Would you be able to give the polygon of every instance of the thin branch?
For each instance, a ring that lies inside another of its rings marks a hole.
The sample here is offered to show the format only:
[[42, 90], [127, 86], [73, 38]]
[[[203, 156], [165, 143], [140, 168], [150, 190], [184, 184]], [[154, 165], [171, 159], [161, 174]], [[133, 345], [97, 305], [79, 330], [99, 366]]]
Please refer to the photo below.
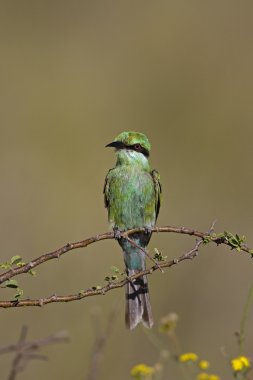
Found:
[[[87, 297], [106, 294], [107, 292], [124, 286], [127, 282], [132, 281], [144, 275], [148, 275], [161, 268], [169, 268], [182, 261], [189, 259], [193, 259], [196, 255], [200, 244], [206, 242], [212, 242], [218, 245], [223, 244], [230, 246], [231, 249], [235, 248], [233, 244], [222, 234], [213, 234], [213, 224], [210, 230], [211, 234], [208, 232], [201, 232], [190, 228], [169, 226], [152, 228], [151, 232], [164, 232], [181, 234], [198, 237], [198, 239], [196, 244], [193, 249], [189, 251], [177, 258], [172, 260], [164, 261], [159, 262], [159, 266], [156, 260], [154, 266], [137, 273], [133, 275], [118, 281], [110, 282], [102, 287], [90, 288], [84, 291], [81, 291], [75, 294], [62, 296], [52, 295], [44, 298], [36, 299], [29, 299], [4, 301], [0, 301], [0, 307], [4, 308], [28, 306], [41, 306], [52, 303], [63, 302], [68, 302], [82, 299]], [[52, 259], [58, 258], [64, 254], [74, 249], [86, 247], [91, 244], [103, 240], [110, 239], [114, 239], [114, 232], [107, 232], [81, 241], [67, 244], [61, 248], [41, 256], [20, 267], [13, 268], [0, 275], [0, 284], [15, 276], [28, 272], [35, 267], [40, 265]], [[121, 233], [122, 238], [128, 238], [129, 235], [140, 232], [145, 232], [145, 228], [136, 228]], [[239, 248], [244, 252], [252, 254], [252, 251], [244, 244]]]
[[104, 331], [97, 333], [101, 321], [98, 317], [97, 312], [93, 317], [94, 329], [96, 336], [91, 356], [90, 364], [88, 372], [85, 380], [95, 380], [98, 378], [99, 368], [100, 370], [101, 361], [103, 357], [103, 352], [111, 334], [114, 326], [115, 326], [115, 321], [118, 314], [118, 310], [119, 308], [117, 304], [109, 315], [107, 323]]
[[77, 242], [73, 243], [68, 243], [62, 247], [56, 250], [42, 255], [26, 264], [19, 267], [13, 268], [4, 273], [0, 275], [0, 284], [6, 281], [15, 276], [28, 272], [32, 269], [50, 260], [60, 258], [64, 254], [74, 249], [83, 248], [95, 242], [106, 239], [114, 239], [114, 232], [109, 232], [102, 234]]
[[[72, 243], [68, 243], [62, 247], [54, 251], [44, 254], [24, 265], [19, 267], [13, 268], [4, 273], [0, 275], [0, 284], [6, 281], [15, 276], [28, 272], [32, 269], [50, 260], [58, 258], [64, 254], [74, 249], [84, 248], [93, 243], [103, 240], [110, 239], [114, 239], [114, 232], [107, 232], [86, 239], [81, 241]], [[171, 233], [184, 234], [197, 237], [203, 239], [211, 236], [207, 233], [201, 232], [193, 229], [182, 227], [166, 226], [164, 227], [155, 227], [150, 230], [153, 232], [167, 232]], [[126, 236], [126, 237], [132, 234], [140, 232], [145, 232], [145, 228], [136, 228], [120, 233], [122, 237]], [[221, 241], [221, 240], [218, 236], [211, 237], [211, 241], [217, 244], [224, 244], [229, 245], [225, 240]], [[249, 254], [249, 248], [245, 246], [241, 249]]]
[[[105, 295], [109, 291], [113, 289], [121, 288], [128, 283], [142, 276], [151, 274], [158, 269], [158, 265], [154, 265], [148, 269], [146, 269], [136, 274], [123, 279], [119, 281], [111, 282], [104, 286], [100, 288], [93, 289], [89, 289], [83, 292], [78, 292], [80, 293], [65, 296], [61, 296], [53, 295], [45, 298], [37, 299], [26, 299], [18, 301], [0, 301], [0, 307], [5, 308], [15, 307], [30, 306], [42, 306], [50, 303], [63, 302], [69, 302], [79, 300], [87, 297], [99, 295]], [[160, 268], [168, 268], [173, 266], [184, 260], [193, 258], [192, 250], [176, 259], [168, 261], [162, 262], [159, 265]]]
[[123, 235], [123, 239], [124, 238], [128, 241], [134, 246], [142, 251], [148, 259], [154, 263], [159, 269], [162, 273], [164, 272], [157, 261], [152, 257], [149, 254], [146, 249], [145, 249], [139, 245], [133, 240], [128, 237]]
[[20, 336], [17, 343], [5, 346], [0, 349], [0, 354], [4, 354], [13, 352], [17, 352], [13, 360], [8, 378], [8, 380], [15, 380], [18, 374], [18, 373], [22, 371], [29, 360], [39, 359], [40, 360], [47, 360], [46, 356], [37, 352], [41, 347], [52, 344], [69, 342], [69, 338], [66, 332], [61, 332], [49, 336], [40, 340], [30, 341], [26, 341], [27, 334], [28, 330], [27, 326], [22, 326]]
[[17, 374], [21, 369], [21, 362], [23, 354], [22, 346], [26, 338], [28, 329], [27, 330], [27, 326], [22, 326], [21, 332], [20, 335], [18, 342], [16, 346], [16, 354], [14, 358], [12, 363], [10, 372], [8, 378], [8, 380], [13, 380], [16, 378]]
[[[22, 349], [25, 350], [34, 350], [47, 345], [57, 343], [69, 342], [69, 337], [67, 332], [65, 331], [61, 331], [57, 333], [49, 336], [45, 338], [38, 340], [23, 342], [22, 345]], [[13, 352], [17, 350], [17, 344], [11, 344], [0, 348], [0, 355], [3, 354]]]
[[239, 355], [243, 355], [243, 353], [245, 337], [246, 323], [248, 319], [251, 305], [252, 305], [253, 299], [253, 282], [249, 290], [246, 300], [243, 310], [243, 311], [240, 323], [240, 331], [236, 334], [238, 338], [239, 351]]

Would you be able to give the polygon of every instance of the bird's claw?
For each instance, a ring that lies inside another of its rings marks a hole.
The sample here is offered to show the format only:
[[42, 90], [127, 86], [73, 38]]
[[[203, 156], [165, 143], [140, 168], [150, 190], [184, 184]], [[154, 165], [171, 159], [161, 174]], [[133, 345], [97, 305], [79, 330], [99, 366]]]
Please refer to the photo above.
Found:
[[114, 231], [114, 237], [117, 241], [118, 240], [121, 238], [121, 231], [120, 230], [115, 228]]
[[152, 228], [150, 227], [144, 227], [144, 232], [146, 235], [150, 235], [152, 232]]

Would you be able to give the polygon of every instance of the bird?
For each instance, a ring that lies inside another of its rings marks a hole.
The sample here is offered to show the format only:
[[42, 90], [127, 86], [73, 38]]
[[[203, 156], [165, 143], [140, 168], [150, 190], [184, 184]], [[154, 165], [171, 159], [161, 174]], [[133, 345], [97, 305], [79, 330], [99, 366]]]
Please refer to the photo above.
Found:
[[[105, 178], [104, 191], [104, 202], [108, 212], [108, 220], [110, 227], [114, 230], [114, 235], [123, 251], [126, 273], [128, 277], [138, 273], [146, 269], [145, 258], [146, 248], [150, 240], [152, 233], [152, 229], [156, 222], [159, 212], [161, 200], [161, 185], [159, 172], [155, 170], [151, 170], [149, 160], [151, 145], [147, 137], [143, 133], [132, 131], [124, 131], [117, 136], [113, 141], [105, 146], [115, 148], [116, 158], [116, 163], [115, 167], [109, 170]], [[126, 290], [125, 325], [131, 330], [135, 328], [140, 322], [146, 327], [151, 328], [153, 324], [153, 319], [148, 286], [147, 278], [145, 275], [126, 283]], [[121, 235], [123, 231], [137, 228], [144, 228], [143, 232], [134, 233], [128, 237], [134, 242], [132, 243]]]

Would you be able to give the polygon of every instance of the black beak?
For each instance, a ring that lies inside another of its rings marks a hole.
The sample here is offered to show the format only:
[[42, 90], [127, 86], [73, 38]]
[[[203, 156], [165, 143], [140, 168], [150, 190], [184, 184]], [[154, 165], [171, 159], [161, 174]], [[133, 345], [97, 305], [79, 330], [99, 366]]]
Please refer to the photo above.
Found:
[[125, 146], [122, 142], [118, 141], [114, 141], [114, 142], [108, 144], [104, 147], [113, 147], [117, 149], [121, 149]]

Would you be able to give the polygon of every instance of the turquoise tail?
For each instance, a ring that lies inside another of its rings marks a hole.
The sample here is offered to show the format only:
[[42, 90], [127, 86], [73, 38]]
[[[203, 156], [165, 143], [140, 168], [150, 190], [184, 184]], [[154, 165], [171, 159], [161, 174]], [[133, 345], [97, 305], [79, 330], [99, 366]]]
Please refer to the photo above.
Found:
[[[149, 295], [147, 280], [146, 276], [143, 276], [126, 285], [126, 297], [125, 320], [126, 326], [131, 330], [135, 328], [141, 321], [145, 327], [151, 328], [153, 325], [153, 319], [152, 312]], [[137, 272], [134, 270], [128, 270], [129, 277]]]
[[[147, 276], [143, 276], [126, 284], [126, 297], [125, 320], [126, 326], [130, 329], [134, 329], [141, 321], [145, 327], [151, 328], [153, 324], [153, 319], [148, 287]], [[119, 242], [123, 250], [126, 267], [127, 275], [131, 276], [145, 269], [145, 253], [131, 244], [130, 242], [123, 239], [119, 241]], [[138, 234], [138, 236], [132, 234], [131, 238], [137, 244], [144, 248], [145, 248], [150, 238], [150, 236], [146, 234]]]

